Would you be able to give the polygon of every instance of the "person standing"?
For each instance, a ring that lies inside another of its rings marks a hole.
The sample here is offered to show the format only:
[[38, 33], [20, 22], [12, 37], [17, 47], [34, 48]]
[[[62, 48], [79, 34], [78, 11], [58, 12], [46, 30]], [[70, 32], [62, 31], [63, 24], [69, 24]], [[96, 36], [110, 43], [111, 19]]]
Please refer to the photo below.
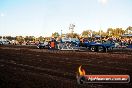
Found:
[[54, 49], [55, 47], [55, 42], [53, 41], [51, 41], [51, 48]]

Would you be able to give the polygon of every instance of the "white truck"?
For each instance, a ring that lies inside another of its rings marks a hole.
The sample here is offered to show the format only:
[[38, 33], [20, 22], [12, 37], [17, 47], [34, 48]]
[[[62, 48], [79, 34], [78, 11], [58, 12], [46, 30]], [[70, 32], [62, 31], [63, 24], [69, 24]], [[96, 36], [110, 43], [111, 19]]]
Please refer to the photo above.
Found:
[[11, 43], [6, 39], [0, 39], [0, 45], [6, 45]]

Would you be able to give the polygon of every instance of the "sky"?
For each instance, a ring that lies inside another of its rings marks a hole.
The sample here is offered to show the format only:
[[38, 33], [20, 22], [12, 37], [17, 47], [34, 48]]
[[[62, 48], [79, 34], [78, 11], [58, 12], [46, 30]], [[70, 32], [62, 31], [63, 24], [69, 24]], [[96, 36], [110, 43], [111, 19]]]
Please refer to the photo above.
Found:
[[74, 32], [81, 34], [83, 30], [87, 30], [90, 29], [94, 31], [98, 31], [101, 29], [105, 31], [109, 28], [115, 28], [117, 27], [125, 29], [129, 26], [132, 26], [132, 0], [0, 0], [0, 35], [6, 35], [15, 36], [20, 35], [24, 36], [28, 35], [33, 36], [49, 36], [53, 33], [56, 32], [61, 33], [62, 29], [62, 33], [66, 33], [70, 32], [69, 27], [70, 24], [75, 24]]

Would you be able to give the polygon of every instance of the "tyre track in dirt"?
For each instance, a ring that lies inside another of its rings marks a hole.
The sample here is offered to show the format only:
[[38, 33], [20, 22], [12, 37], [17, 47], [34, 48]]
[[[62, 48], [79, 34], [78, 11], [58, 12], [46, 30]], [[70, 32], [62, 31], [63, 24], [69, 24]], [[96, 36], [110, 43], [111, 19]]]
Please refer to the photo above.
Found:
[[[44, 60], [44, 62], [48, 62], [49, 63], [44, 63], [42, 64], [46, 65], [53, 62], [54, 63], [59, 63], [61, 66], [61, 64], [65, 65], [63, 64], [73, 65], [77, 65], [75, 66], [79, 65], [77, 66], [81, 65], [82, 62], [84, 66], [85, 65], [92, 66], [95, 68], [95, 67], [102, 68], [103, 65], [103, 69], [106, 70], [111, 70], [109, 69], [114, 70], [120, 70], [127, 71], [131, 70], [127, 68], [125, 67], [126, 68], [121, 67], [125, 65], [125, 63], [120, 63], [121, 66], [115, 67], [116, 66], [111, 67], [107, 65], [111, 65], [113, 62], [104, 62], [103, 60], [99, 61], [97, 62], [99, 63], [94, 63], [96, 62], [90, 59], [81, 59], [77, 57], [74, 57], [74, 59], [72, 57], [72, 60], [70, 61], [71, 58], [68, 58], [64, 60], [63, 58], [59, 59], [61, 58], [57, 56], [56, 57], [52, 56], [48, 56], [48, 58], [43, 56], [45, 58], [40, 61], [41, 64]], [[28, 58], [28, 60], [24, 60], [29, 63], [35, 63], [33, 64], [37, 63], [38, 60], [36, 58], [33, 62], [31, 58], [31, 62]], [[53, 58], [56, 60], [51, 61], [50, 62], [49, 58]], [[128, 67], [132, 67], [131, 63], [128, 64], [127, 62]], [[112, 65], [117, 65], [115, 63]], [[49, 66], [55, 65], [53, 64]], [[97, 61], [96, 57], [95, 60]], [[31, 53], [30, 55], [32, 55]], [[38, 56], [37, 58], [39, 58]], [[74, 60], [74, 62], [72, 61]], [[105, 63], [106, 65], [104, 65]], [[58, 59], [60, 60], [57, 60]]]
[[[6, 67], [7, 65], [8, 69], [9, 69], [15, 72], [15, 70], [19, 70], [20, 73], [19, 74], [20, 75], [25, 74], [25, 72], [29, 72], [27, 73], [34, 76], [38, 76], [38, 75], [43, 77], [44, 76], [48, 77], [48, 79], [51, 79], [56, 81], [60, 81], [60, 80], [72, 83], [74, 83], [70, 86], [72, 86], [72, 88], [77, 88], [77, 87], [75, 87], [73, 86], [78, 86], [78, 87], [79, 88], [87, 88], [87, 87], [91, 88], [95, 87], [100, 88], [105, 88], [105, 86], [98, 84], [83, 85], [81, 85], [81, 86], [77, 84], [76, 79], [76, 78], [75, 74], [69, 73], [64, 74], [65, 72], [55, 70], [51, 69], [37, 67], [28, 65], [20, 64], [14, 63], [16, 62], [12, 62], [1, 60], [0, 61], [0, 67]], [[16, 73], [17, 75], [18, 75], [18, 73]], [[65, 88], [67, 88], [66, 86]]]
[[20, 64], [10, 61], [12, 62], [8, 61], [0, 60], [1, 65], [4, 64], [2, 65], [6, 65], [14, 67], [18, 67], [24, 69], [31, 70], [37, 72], [43, 73], [46, 74], [46, 73], [50, 75], [55, 75], [56, 73], [56, 75], [61, 77], [62, 75], [62, 77], [65, 76], [67, 78], [71, 79], [75, 79], [75, 74], [70, 73], [66, 74], [64, 74], [65, 72], [57, 70], [45, 68], [38, 67], [25, 64]]
[[[61, 54], [54, 52], [42, 52], [40, 51], [42, 50], [37, 50], [41, 52], [31, 51], [33, 52], [31, 52], [29, 51], [33, 49], [27, 49], [24, 48], [20, 49], [12, 49], [10, 52], [10, 49], [1, 49], [0, 52], [2, 52], [0, 56], [4, 58], [0, 58], [0, 63], [1, 67], [0, 69], [4, 69], [4, 65], [5, 66], [10, 69], [8, 70], [18, 71], [18, 69], [21, 71], [16, 73], [17, 76], [19, 72], [20, 77], [22, 75], [26, 76], [27, 75], [26, 71], [32, 79], [32, 76], [38, 77], [39, 75], [39, 78], [46, 78], [50, 81], [45, 82], [49, 87], [49, 88], [53, 88], [54, 83], [53, 84], [53, 85], [48, 84], [48, 82], [53, 82], [53, 81], [50, 80], [55, 80], [56, 82], [55, 82], [58, 86], [57, 82], [59, 83], [62, 81], [60, 80], [64, 80], [66, 81], [62, 82], [61, 87], [58, 88], [64, 88], [63, 84], [68, 84], [66, 88], [89, 88], [117, 88], [117, 86], [120, 86], [125, 88], [126, 85], [128, 87], [132, 85], [130, 84], [123, 85], [123, 84], [115, 86], [111, 84], [90, 84], [81, 86], [77, 85], [76, 80], [76, 75], [75, 73], [77, 69], [80, 65], [83, 65], [84, 69], [86, 69], [86, 73], [87, 72], [91, 74], [98, 73], [96, 74], [103, 73], [101, 74], [106, 73], [112, 74], [115, 73], [120, 74], [124, 73], [129, 73], [131, 72], [130, 67], [131, 67], [131, 63], [130, 60], [123, 63], [124, 60], [121, 59], [119, 59], [119, 63], [114, 62], [109, 60], [111, 59], [109, 57], [108, 60], [105, 58], [104, 60], [100, 58], [102, 57], [95, 58], [95, 56], [98, 56], [98, 54], [94, 56], [90, 56], [87, 60], [87, 56], [82, 55], [84, 54], [76, 55], [79, 53], [75, 53], [68, 55], [69, 51], [66, 55], [63, 56], [61, 55], [66, 53], [61, 53]], [[112, 66], [116, 64], [118, 64], [125, 66], [123, 68], [119, 66], [115, 67], [116, 66]], [[128, 68], [126, 64], [124, 63], [128, 63], [129, 62], [129, 63]], [[108, 61], [109, 63], [107, 64], [106, 62]], [[43, 56], [43, 55], [47, 55], [48, 56]], [[120, 62], [122, 62], [122, 64], [120, 64]], [[119, 71], [119, 72], [117, 71], [118, 69]], [[21, 82], [23, 80], [22, 78]], [[42, 83], [39, 84], [42, 85]], [[80, 58], [83, 57], [85, 58]], [[25, 87], [20, 87], [23, 88]], [[93, 53], [92, 55], [94, 55]], [[104, 53], [103, 55], [105, 55]], [[104, 56], [106, 57], [108, 56]], [[124, 59], [124, 57], [122, 58]], [[112, 60], [114, 60], [113, 58]], [[57, 87], [56, 85], [55, 87]], [[40, 88], [42, 88], [41, 86]], [[59, 55], [56, 55], [57, 54]], [[16, 56], [18, 57], [15, 57]], [[114, 70], [116, 71], [113, 71]], [[24, 74], [21, 74], [22, 73]]]

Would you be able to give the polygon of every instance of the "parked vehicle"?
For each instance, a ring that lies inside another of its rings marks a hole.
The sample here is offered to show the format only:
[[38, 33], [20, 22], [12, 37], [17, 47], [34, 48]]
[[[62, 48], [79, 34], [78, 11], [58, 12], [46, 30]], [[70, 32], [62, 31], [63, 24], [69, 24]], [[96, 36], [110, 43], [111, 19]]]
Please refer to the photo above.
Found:
[[3, 45], [2, 41], [0, 41], [0, 45]]
[[48, 47], [48, 42], [40, 42], [37, 46], [37, 48], [41, 48], [39, 49], [43, 48]]
[[0, 45], [6, 45], [11, 43], [7, 40], [5, 39], [4, 39], [0, 39]]

